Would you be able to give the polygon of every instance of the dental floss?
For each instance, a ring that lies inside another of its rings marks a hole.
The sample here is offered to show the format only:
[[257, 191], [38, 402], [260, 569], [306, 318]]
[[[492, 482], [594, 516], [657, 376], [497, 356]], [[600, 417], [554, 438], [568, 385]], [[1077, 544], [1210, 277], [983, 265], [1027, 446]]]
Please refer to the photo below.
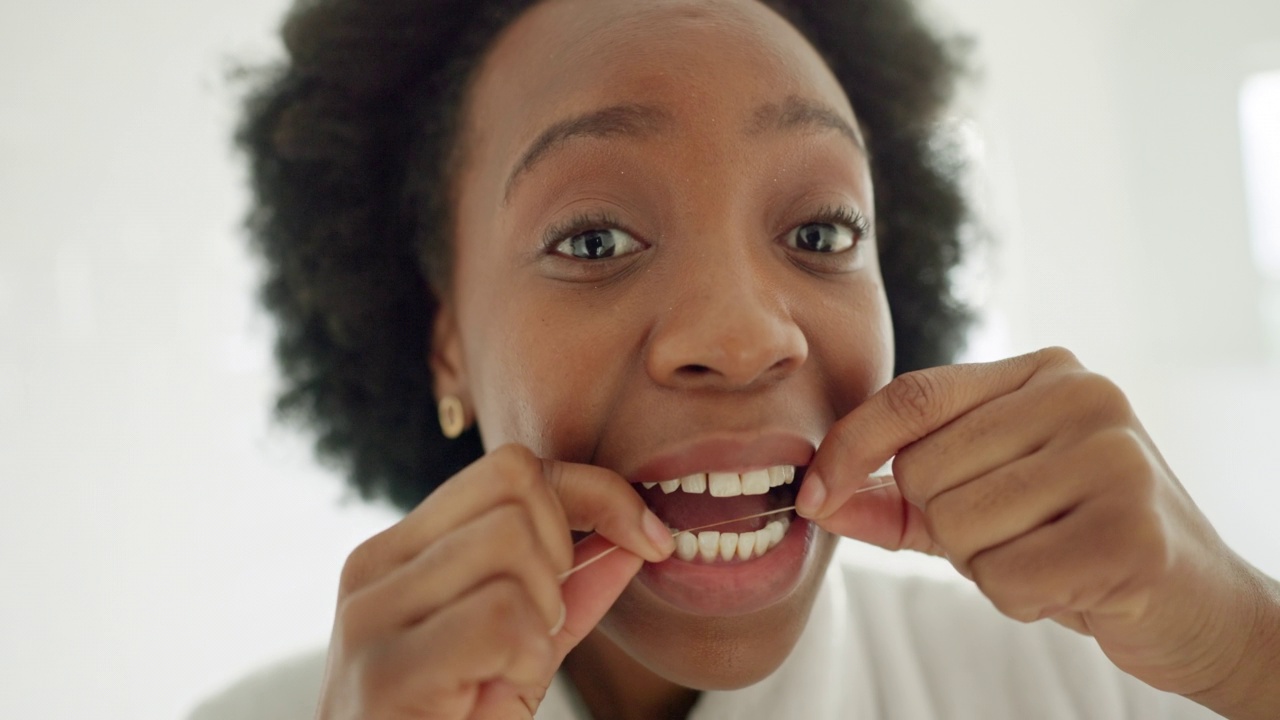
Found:
[[[678, 536], [683, 533], [691, 533], [741, 521], [790, 512], [795, 509], [795, 505], [732, 519], [720, 521], [696, 527], [679, 530], [672, 530], [672, 537]], [[615, 545], [564, 572], [558, 576], [558, 581], [562, 584], [571, 576], [580, 570], [594, 563], [609, 554], [620, 548]], [[854, 495], [881, 489], [894, 485], [894, 480], [854, 491]]]

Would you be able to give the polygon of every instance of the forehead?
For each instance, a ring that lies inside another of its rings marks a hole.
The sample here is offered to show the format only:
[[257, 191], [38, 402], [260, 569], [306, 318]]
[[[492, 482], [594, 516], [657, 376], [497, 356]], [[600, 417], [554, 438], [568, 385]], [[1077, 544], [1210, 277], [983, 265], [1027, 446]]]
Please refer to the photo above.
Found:
[[472, 148], [483, 147], [482, 157], [500, 165], [516, 156], [542, 129], [566, 117], [614, 105], [637, 104], [661, 107], [684, 124], [742, 123], [760, 105], [796, 96], [821, 102], [839, 111], [853, 126], [855, 117], [840, 85], [804, 37], [770, 8], [752, 0], [545, 0], [522, 15], [498, 39], [477, 76], [469, 101], [467, 134]]

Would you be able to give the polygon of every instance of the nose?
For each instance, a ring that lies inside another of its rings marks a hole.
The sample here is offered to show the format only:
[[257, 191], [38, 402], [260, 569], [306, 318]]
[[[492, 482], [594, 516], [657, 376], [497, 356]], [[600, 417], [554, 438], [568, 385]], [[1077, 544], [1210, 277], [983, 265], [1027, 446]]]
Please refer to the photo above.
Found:
[[673, 294], [671, 304], [662, 311], [651, 332], [645, 358], [648, 373], [658, 384], [674, 388], [735, 390], [767, 385], [794, 373], [807, 360], [808, 346], [805, 334], [794, 319], [776, 279], [771, 282], [766, 273], [752, 268], [745, 258], [716, 263], [691, 264], [679, 275], [685, 292]]

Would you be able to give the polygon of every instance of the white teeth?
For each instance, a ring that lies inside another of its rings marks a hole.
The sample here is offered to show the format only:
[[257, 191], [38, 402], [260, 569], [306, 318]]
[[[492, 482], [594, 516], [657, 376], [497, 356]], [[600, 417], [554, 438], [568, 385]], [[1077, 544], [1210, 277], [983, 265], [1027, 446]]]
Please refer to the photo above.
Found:
[[769, 483], [770, 487], [777, 487], [783, 484], [783, 466], [776, 466], [768, 468]]
[[676, 554], [678, 558], [686, 562], [694, 560], [698, 553], [699, 544], [698, 539], [693, 533], [683, 532], [676, 535]]
[[769, 521], [764, 528], [753, 532], [731, 533], [711, 530], [694, 533], [682, 532], [676, 534], [676, 556], [683, 561], [690, 562], [699, 559], [705, 563], [724, 562], [734, 560], [744, 561], [761, 557], [779, 544], [790, 525], [789, 517]]
[[784, 535], [786, 528], [781, 522], [774, 521], [767, 524], [764, 530], [768, 532], [771, 546], [779, 543]]
[[695, 473], [677, 479], [658, 482], [646, 482], [640, 483], [646, 490], [660, 485], [664, 493], [670, 494], [678, 489], [686, 493], [700, 494], [709, 492], [713, 497], [732, 497], [742, 495], [755, 495], [766, 494], [770, 488], [793, 482], [795, 475], [795, 468], [791, 466], [775, 466], [769, 468], [749, 471], [741, 474], [725, 472]]
[[698, 543], [701, 559], [707, 562], [714, 561], [719, 551], [719, 543], [720, 533], [717, 531], [703, 531], [698, 533]]
[[768, 551], [771, 545], [770, 538], [770, 534], [766, 527], [754, 532], [755, 539], [754, 548], [757, 555], [762, 555]]
[[720, 555], [721, 559], [727, 561], [732, 559], [736, 555], [739, 539], [738, 533], [723, 532], [720, 536]]
[[742, 485], [740, 476], [736, 473], [727, 473], [713, 472], [708, 474], [708, 486], [710, 494], [714, 497], [730, 497], [742, 495]]
[[707, 475], [703, 473], [696, 473], [684, 477], [680, 479], [680, 487], [683, 492], [698, 494], [705, 493], [707, 489]]
[[754, 470], [741, 475], [741, 487], [743, 495], [759, 495], [766, 494], [770, 488], [769, 470]]
[[795, 477], [795, 470], [794, 466], [775, 466], [768, 469], [770, 483], [770, 487], [776, 487], [793, 482]]

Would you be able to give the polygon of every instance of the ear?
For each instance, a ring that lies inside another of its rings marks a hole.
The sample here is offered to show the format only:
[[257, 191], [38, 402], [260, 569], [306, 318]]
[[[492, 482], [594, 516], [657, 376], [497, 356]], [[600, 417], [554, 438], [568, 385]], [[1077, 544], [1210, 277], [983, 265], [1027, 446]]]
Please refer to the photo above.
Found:
[[464, 408], [470, 409], [471, 402], [457, 320], [452, 304], [443, 302], [437, 306], [432, 331], [432, 341], [428, 361], [433, 377], [433, 389], [437, 401], [449, 395], [456, 396], [462, 401]]

